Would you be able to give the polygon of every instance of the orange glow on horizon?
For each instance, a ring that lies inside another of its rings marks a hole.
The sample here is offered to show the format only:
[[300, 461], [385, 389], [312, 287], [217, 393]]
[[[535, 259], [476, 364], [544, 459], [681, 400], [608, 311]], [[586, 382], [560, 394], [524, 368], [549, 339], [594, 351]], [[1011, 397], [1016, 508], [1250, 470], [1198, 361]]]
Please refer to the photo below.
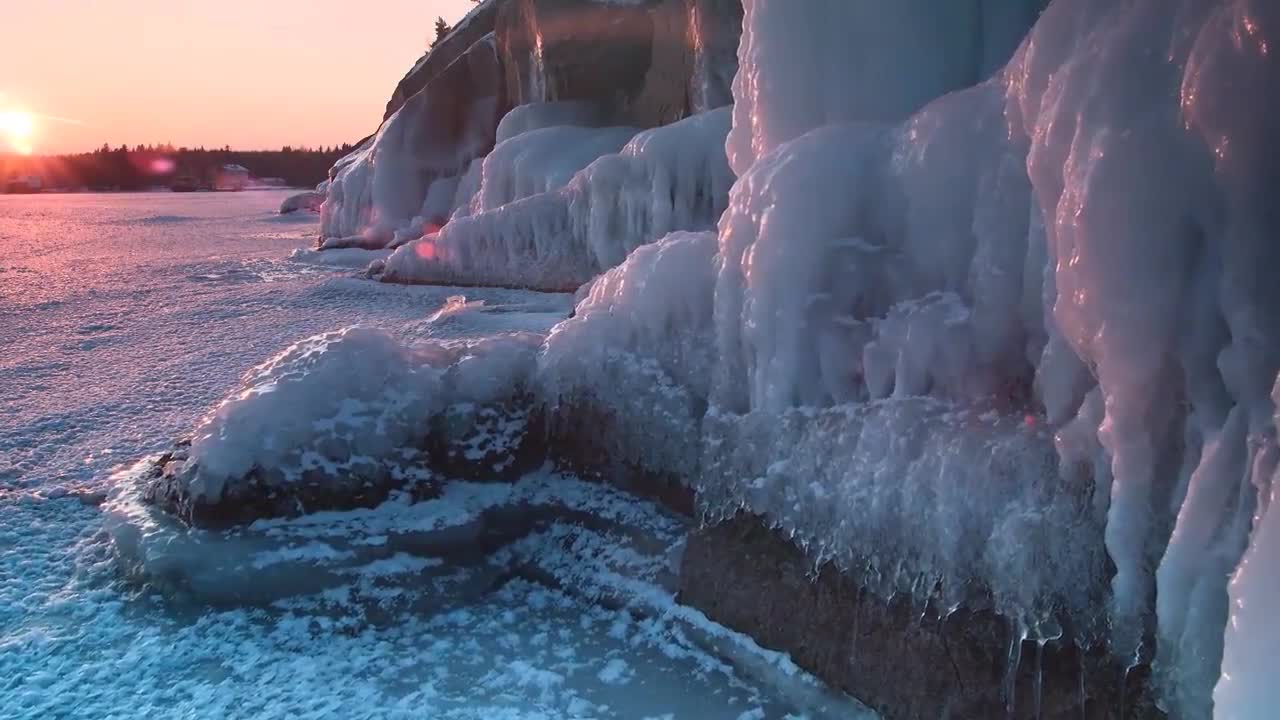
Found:
[[23, 155], [30, 155], [34, 151], [33, 140], [35, 129], [35, 120], [31, 114], [23, 111], [9, 109], [11, 110], [0, 110], [0, 137], [9, 148]]
[[437, 15], [452, 23], [476, 6], [469, 0], [382, 0], [365, 7], [342, 0], [222, 0], [216, 3], [191, 0], [40, 0], [36, 2], [4, 2], [0, 16], [0, 43], [8, 60], [0, 77], [0, 112], [22, 110], [35, 122], [34, 134], [20, 145], [0, 129], [0, 150], [25, 148], [43, 154], [89, 152], [104, 145], [161, 145], [252, 150], [279, 149], [285, 145], [315, 147], [354, 143], [376, 130], [395, 85], [426, 49]]

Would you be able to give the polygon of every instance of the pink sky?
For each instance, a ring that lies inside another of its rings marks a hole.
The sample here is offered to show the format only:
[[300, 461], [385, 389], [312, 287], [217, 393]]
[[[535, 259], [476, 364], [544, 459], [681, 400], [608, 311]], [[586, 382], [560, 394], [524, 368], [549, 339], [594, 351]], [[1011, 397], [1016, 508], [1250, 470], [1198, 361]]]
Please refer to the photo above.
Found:
[[176, 145], [262, 149], [291, 145], [330, 145], [354, 141], [373, 131], [396, 83], [425, 49], [437, 14], [453, 23], [474, 5], [466, 0], [9, 0], [0, 0], [0, 112], [13, 108], [36, 114], [34, 144], [37, 154], [88, 150], [107, 142], [113, 145], [170, 142]]

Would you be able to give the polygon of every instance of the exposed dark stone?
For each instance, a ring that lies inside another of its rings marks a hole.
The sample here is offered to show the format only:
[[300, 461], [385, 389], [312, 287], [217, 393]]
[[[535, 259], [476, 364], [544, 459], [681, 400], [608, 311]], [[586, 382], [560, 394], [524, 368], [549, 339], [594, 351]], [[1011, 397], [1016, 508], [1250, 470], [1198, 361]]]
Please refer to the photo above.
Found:
[[293, 517], [312, 512], [372, 507], [386, 500], [394, 491], [408, 491], [416, 500], [438, 497], [440, 484], [437, 480], [408, 480], [388, 465], [356, 465], [337, 477], [313, 470], [306, 471], [298, 481], [287, 481], [279, 470], [255, 468], [244, 478], [226, 485], [218, 499], [212, 502], [189, 491], [200, 469], [187, 461], [189, 442], [181, 440], [174, 449], [157, 458], [146, 479], [143, 499], [191, 526], [212, 529], [222, 529], [247, 524], [262, 518]]
[[531, 398], [524, 396], [506, 403], [481, 406], [469, 404], [453, 405], [433, 420], [432, 429], [425, 447], [432, 471], [452, 479], [513, 481], [539, 466], [546, 459], [546, 449], [529, 430], [533, 412]]
[[[812, 562], [778, 532], [768, 530], [758, 518], [744, 515], [697, 531], [689, 537], [680, 578], [680, 601], [702, 610], [711, 619], [755, 637], [761, 644], [790, 654], [797, 664], [877, 710], [887, 720], [934, 720], [941, 718], [1143, 719], [1164, 717], [1152, 700], [1145, 667], [1126, 672], [1103, 648], [1082, 651], [1070, 643], [1010, 643], [1014, 630], [1007, 621], [992, 612], [959, 610], [944, 618], [901, 597], [887, 602], [866, 592], [829, 565], [812, 575]], [[1010, 663], [1012, 648], [1020, 649], [1020, 661]], [[1007, 689], [1013, 668], [1012, 708]]]
[[524, 103], [555, 100], [588, 100], [600, 102], [617, 124], [651, 127], [671, 123], [693, 113], [720, 107], [733, 101], [730, 89], [742, 23], [742, 0], [641, 0], [635, 3], [601, 3], [590, 0], [498, 0], [484, 4], [418, 61], [396, 86], [383, 118], [391, 116], [483, 37], [495, 33], [505, 77], [503, 111]]
[[384, 115], [384, 120], [392, 115], [411, 97], [416, 94], [477, 42], [493, 31], [500, 2], [490, 2], [478, 8], [467, 23], [461, 24], [429, 50], [398, 83], [387, 105]]
[[540, 426], [538, 430], [545, 438], [548, 456], [561, 467], [584, 479], [604, 482], [636, 495], [657, 502], [673, 512], [686, 517], [693, 517], [696, 508], [694, 492], [687, 480], [695, 475], [696, 468], [689, 468], [688, 473], [680, 476], [647, 468], [635, 462], [620, 459], [608, 443], [612, 425], [620, 419], [586, 402], [546, 409], [538, 419]]

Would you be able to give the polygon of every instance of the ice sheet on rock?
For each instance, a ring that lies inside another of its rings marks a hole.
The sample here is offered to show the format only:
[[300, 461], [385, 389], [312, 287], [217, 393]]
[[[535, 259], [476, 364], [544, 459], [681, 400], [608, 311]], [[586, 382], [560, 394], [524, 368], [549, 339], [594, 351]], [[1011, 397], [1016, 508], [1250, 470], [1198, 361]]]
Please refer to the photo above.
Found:
[[[213, 604], [264, 604], [288, 597], [328, 591], [348, 585], [356, 575], [379, 580], [379, 585], [402, 581], [409, 584], [452, 572], [451, 565], [483, 563], [484, 537], [514, 533], [513, 540], [536, 526], [540, 508], [548, 515], [592, 517], [596, 523], [623, 528], [645, 541], [660, 560], [644, 562], [649, 580], [684, 532], [681, 522], [609, 486], [551, 473], [535, 473], [513, 484], [450, 482], [439, 497], [418, 502], [402, 493], [374, 508], [313, 513], [296, 518], [261, 520], [241, 529], [213, 531], [187, 527], [142, 499], [145, 463], [118, 474], [103, 510], [116, 555], [129, 574], [171, 594]], [[491, 562], [514, 564], [521, 559], [500, 555]]]
[[1222, 670], [1213, 694], [1214, 717], [1223, 720], [1262, 720], [1271, 716], [1280, 704], [1280, 690], [1273, 673], [1275, 649], [1280, 646], [1280, 627], [1277, 623], [1277, 613], [1280, 609], [1280, 517], [1280, 473], [1273, 472], [1269, 486], [1259, 487], [1259, 500], [1253, 521], [1249, 547], [1234, 570], [1229, 586], [1229, 619], [1226, 625]]
[[[547, 146], [547, 139], [567, 131], [563, 129], [536, 130], [503, 143], [515, 152], [487, 157], [472, 210], [483, 210], [469, 215], [461, 211], [439, 231], [402, 247], [387, 261], [380, 277], [386, 281], [501, 285], [570, 290], [623, 261], [633, 249], [677, 230], [710, 230], [724, 209], [732, 178], [722, 149], [729, 127], [730, 111], [727, 107], [637, 134], [619, 153], [604, 155], [576, 174], [564, 188], [521, 198], [500, 206], [482, 200], [491, 191], [501, 200], [519, 197], [513, 178], [524, 177], [517, 169], [520, 153], [535, 153], [533, 157], [553, 157], [564, 148]], [[527, 188], [547, 182], [536, 173]], [[470, 172], [459, 188], [475, 182]], [[599, 134], [604, 130], [575, 131]]]
[[888, 123], [900, 121], [935, 97], [980, 82], [1007, 60], [1046, 3], [1042, 0], [988, 0], [940, 5], [930, 0], [910, 0], [887, 4], [873, 0], [822, 0], [800, 4], [786, 0], [745, 0], [744, 33], [738, 50], [739, 70], [734, 81], [734, 128], [729, 139], [729, 159], [736, 173], [742, 175], [758, 159], [779, 145], [818, 127], [856, 122]]
[[687, 475], [696, 463], [700, 420], [707, 400], [714, 357], [712, 325], [712, 293], [716, 239], [713, 233], [679, 233], [634, 250], [624, 263], [596, 279], [570, 319], [556, 326], [539, 356], [538, 386], [545, 403], [557, 408], [551, 416], [566, 424], [581, 422], [610, 449], [610, 456], [656, 471]]
[[532, 370], [540, 335], [517, 333], [489, 338], [407, 346], [375, 328], [356, 327], [320, 335], [295, 344], [245, 375], [240, 388], [196, 427], [188, 464], [194, 468], [189, 491], [192, 496], [216, 503], [229, 483], [236, 483], [256, 468], [280, 473], [282, 483], [297, 479], [301, 473], [314, 469], [333, 474], [355, 465], [383, 463], [411, 457], [427, 435], [431, 419], [457, 403], [487, 404], [511, 398]]
[[501, 144], [522, 134], [541, 129], [562, 126], [585, 128], [599, 127], [605, 124], [605, 114], [597, 103], [580, 100], [575, 101], [535, 102], [520, 105], [510, 110], [499, 123], [496, 133], [496, 143]]

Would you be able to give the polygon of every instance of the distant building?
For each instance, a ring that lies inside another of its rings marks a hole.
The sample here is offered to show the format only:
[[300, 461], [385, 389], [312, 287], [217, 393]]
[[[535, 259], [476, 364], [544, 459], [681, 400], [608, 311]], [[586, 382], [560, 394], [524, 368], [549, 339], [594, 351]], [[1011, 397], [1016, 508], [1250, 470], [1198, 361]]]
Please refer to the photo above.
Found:
[[217, 170], [213, 186], [215, 190], [224, 191], [237, 191], [244, 190], [250, 183], [250, 170], [238, 164], [226, 164]]
[[11, 176], [7, 181], [0, 185], [0, 189], [7, 193], [36, 193], [41, 192], [43, 185], [42, 177], [35, 175], [18, 176], [17, 174]]

